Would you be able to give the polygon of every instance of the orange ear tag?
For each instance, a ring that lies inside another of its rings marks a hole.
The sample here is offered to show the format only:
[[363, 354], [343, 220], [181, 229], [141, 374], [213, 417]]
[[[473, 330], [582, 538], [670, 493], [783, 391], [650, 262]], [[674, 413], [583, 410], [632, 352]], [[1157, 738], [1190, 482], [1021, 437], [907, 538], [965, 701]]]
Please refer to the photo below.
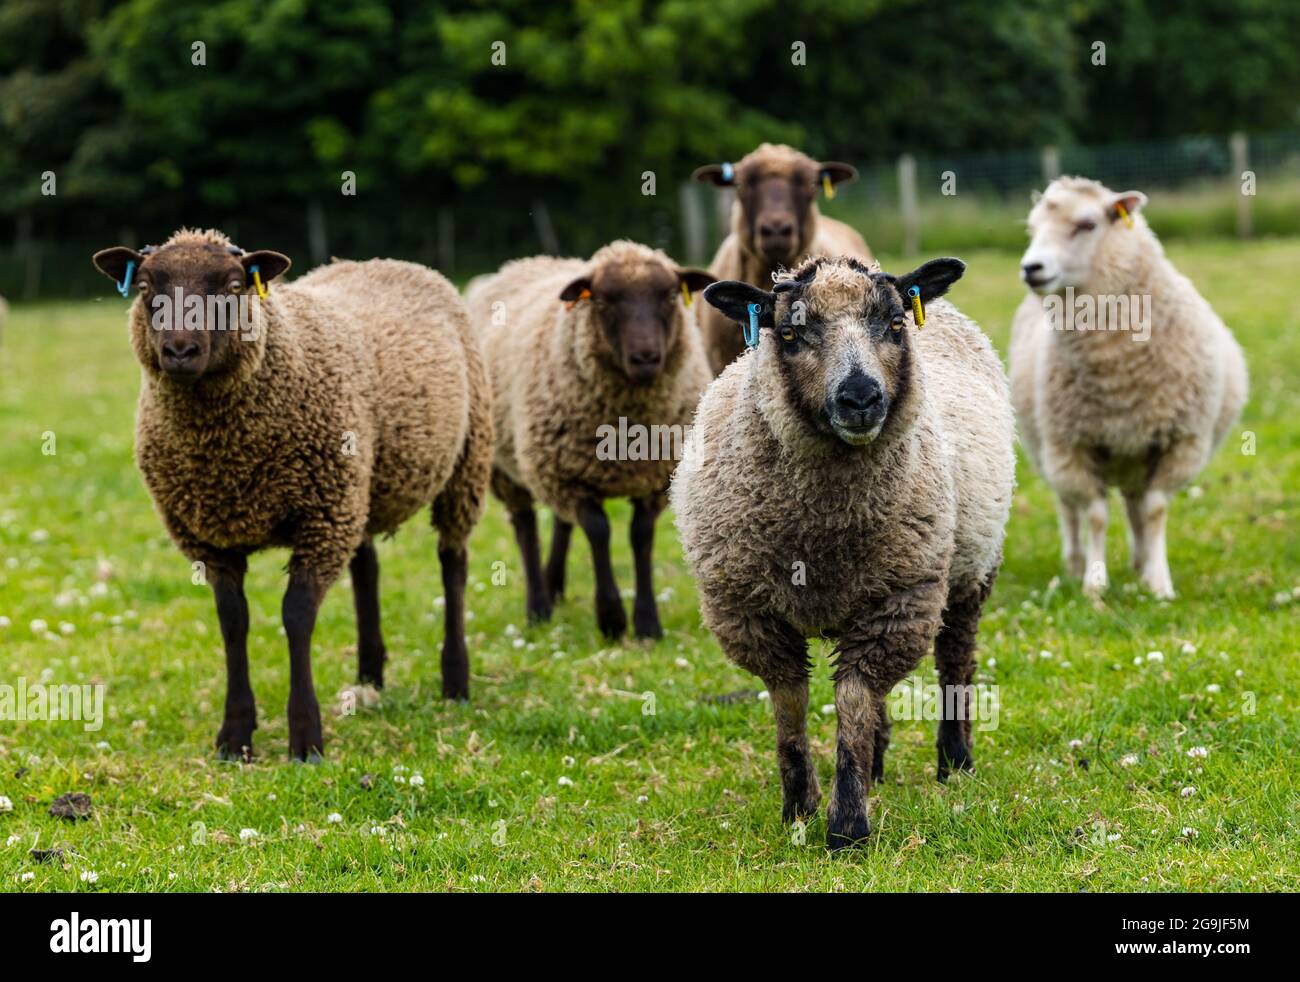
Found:
[[590, 299], [592, 295], [591, 291], [585, 287], [580, 293], [577, 299], [566, 302], [565, 307], [566, 310], [572, 310], [578, 302]]

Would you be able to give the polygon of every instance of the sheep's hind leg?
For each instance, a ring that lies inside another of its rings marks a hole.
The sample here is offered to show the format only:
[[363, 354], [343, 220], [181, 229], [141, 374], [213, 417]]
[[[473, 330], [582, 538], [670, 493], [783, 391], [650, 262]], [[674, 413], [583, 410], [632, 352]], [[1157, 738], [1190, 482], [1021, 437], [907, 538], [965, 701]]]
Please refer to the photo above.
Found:
[[1062, 560], [1068, 574], [1075, 579], [1082, 579], [1084, 572], [1084, 558], [1081, 546], [1080, 523], [1079, 510], [1071, 503], [1058, 498], [1057, 507], [1061, 540]]
[[596, 581], [595, 606], [598, 627], [607, 638], [616, 639], [625, 634], [627, 626], [627, 618], [613, 573], [610, 551], [610, 525], [602, 503], [594, 500], [585, 500], [579, 504], [577, 518], [590, 544]]
[[972, 771], [975, 767], [971, 753], [970, 692], [976, 665], [975, 655], [977, 631], [984, 603], [991, 589], [994, 573], [981, 586], [950, 597], [943, 615], [943, 625], [935, 639], [935, 657], [942, 694], [941, 715], [937, 736], [938, 780], [945, 783], [952, 769]]
[[1105, 555], [1106, 532], [1108, 521], [1108, 506], [1104, 492], [1100, 496], [1093, 498], [1088, 504], [1086, 511], [1088, 526], [1088, 540], [1086, 566], [1082, 586], [1084, 593], [1090, 596], [1097, 597], [1106, 591], [1108, 583]]
[[1131, 567], [1139, 572], [1144, 568], [1146, 559], [1145, 555], [1146, 545], [1145, 518], [1143, 508], [1143, 496], [1141, 492], [1125, 492], [1124, 496], [1128, 525], [1128, 539]]
[[531, 507], [512, 511], [510, 516], [525, 571], [527, 617], [530, 623], [538, 623], [548, 621], [552, 614], [552, 604], [542, 573], [540, 561], [540, 545], [535, 511]]
[[633, 625], [635, 635], [640, 638], [662, 638], [663, 632], [658, 614], [653, 585], [653, 544], [656, 519], [666, 503], [661, 495], [633, 500], [634, 511], [630, 527], [630, 537], [635, 569], [635, 597], [633, 609]]
[[877, 694], [876, 699], [875, 713], [877, 722], [874, 733], [874, 750], [872, 764], [872, 783], [880, 782], [884, 776], [884, 761], [889, 744], [892, 726], [886, 707], [884, 694]]
[[1141, 579], [1154, 596], [1160, 599], [1173, 599], [1175, 595], [1167, 559], [1166, 532], [1169, 497], [1164, 491], [1153, 488], [1147, 491], [1142, 500], [1143, 526], [1145, 537], [1145, 544]]
[[547, 592], [553, 604], [563, 598], [565, 593], [567, 558], [573, 525], [556, 516], [554, 520], [549, 557], [545, 569], [545, 576]]
[[442, 689], [443, 698], [465, 701], [469, 699], [469, 664], [465, 636], [465, 620], [464, 601], [467, 578], [468, 557], [465, 547], [441, 543], [438, 553], [440, 562], [444, 592], [444, 641], [441, 653]]
[[314, 762], [320, 760], [323, 742], [320, 712], [313, 684], [311, 661], [311, 640], [317, 614], [325, 589], [319, 577], [291, 560], [289, 585], [282, 602], [282, 619], [288, 641], [290, 660], [290, 689], [288, 702], [289, 758]]
[[376, 551], [372, 540], [366, 539], [359, 545], [350, 562], [349, 567], [353, 591], [358, 634], [358, 683], [371, 684], [378, 688], [383, 686], [383, 672], [386, 659], [386, 649], [382, 638], [379, 593], [379, 569]]
[[250, 760], [253, 753], [253, 732], [257, 727], [255, 703], [250, 681], [247, 651], [247, 638], [249, 627], [249, 612], [244, 590], [246, 560], [242, 556], [221, 562], [208, 562], [207, 569], [213, 592], [226, 655], [227, 673], [227, 688], [223, 722], [216, 739], [216, 745], [220, 758], [230, 760]]

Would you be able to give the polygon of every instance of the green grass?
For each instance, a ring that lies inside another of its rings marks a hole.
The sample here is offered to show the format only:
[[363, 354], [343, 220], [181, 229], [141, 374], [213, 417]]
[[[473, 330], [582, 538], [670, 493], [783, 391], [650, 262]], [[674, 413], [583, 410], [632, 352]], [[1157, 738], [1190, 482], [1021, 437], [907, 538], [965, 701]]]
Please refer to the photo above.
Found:
[[[441, 623], [434, 535], [421, 519], [381, 546], [385, 627], [392, 658], [381, 705], [338, 718], [335, 705], [356, 670], [350, 594], [344, 581], [327, 597], [315, 635], [315, 673], [326, 718], [327, 762], [313, 768], [286, 762], [287, 657], [278, 619], [284, 553], [258, 555], [250, 572], [253, 681], [261, 713], [255, 764], [221, 764], [210, 750], [223, 708], [224, 666], [212, 600], [165, 537], [130, 458], [137, 377], [120, 300], [16, 308], [0, 346], [0, 610], [0, 681], [105, 682], [104, 728], [87, 734], [78, 723], [0, 723], [0, 791], [14, 806], [0, 817], [0, 887], [7, 890], [1300, 890], [1297, 775], [1300, 604], [1275, 600], [1300, 588], [1295, 489], [1300, 482], [1300, 303], [1294, 290], [1300, 239], [1253, 244], [1199, 243], [1170, 251], [1236, 331], [1250, 358], [1253, 394], [1240, 428], [1256, 434], [1257, 455], [1243, 455], [1235, 434], [1172, 515], [1170, 556], [1179, 600], [1158, 604], [1139, 591], [1124, 562], [1122, 523], [1112, 522], [1112, 592], [1100, 608], [1060, 582], [1052, 501], [1041, 480], [1022, 465], [1001, 574], [981, 629], [981, 681], [1000, 686], [999, 728], [975, 737], [978, 774], [936, 784], [932, 721], [896, 722], [885, 782], [872, 793], [873, 838], [862, 852], [827, 855], [823, 812], [801, 842], [781, 822], [771, 709], [761, 701], [710, 703], [705, 697], [761, 686], [726, 662], [699, 622], [696, 597], [669, 522], [662, 522], [655, 565], [667, 637], [658, 644], [604, 645], [594, 630], [589, 563], [580, 541], [571, 560], [571, 596], [551, 626], [525, 630], [517, 553], [501, 508], [495, 504], [471, 542], [473, 703], [449, 706], [437, 699]], [[1009, 320], [1020, 296], [1013, 253], [964, 253], [971, 267], [953, 297], [1005, 349]], [[74, 825], [46, 815], [52, 798], [77, 789], [93, 796], [94, 817]], [[824, 787], [832, 765], [834, 715], [813, 711], [809, 728]], [[613, 507], [620, 584], [632, 585], [624, 504]], [[823, 645], [813, 683], [813, 709], [833, 702]], [[66, 868], [29, 859], [31, 846], [64, 846]], [[56, 637], [35, 636], [32, 620], [45, 619]], [[498, 560], [510, 573], [505, 587], [491, 581]], [[56, 434], [57, 455], [41, 453], [45, 433]]]

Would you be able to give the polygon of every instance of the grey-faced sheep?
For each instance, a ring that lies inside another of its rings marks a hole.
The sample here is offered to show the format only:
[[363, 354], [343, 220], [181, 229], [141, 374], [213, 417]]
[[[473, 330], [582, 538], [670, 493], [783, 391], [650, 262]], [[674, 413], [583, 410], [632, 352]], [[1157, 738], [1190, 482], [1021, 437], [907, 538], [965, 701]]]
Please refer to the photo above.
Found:
[[[731, 231], [717, 251], [709, 271], [717, 280], [738, 280], [770, 290], [775, 273], [784, 268], [792, 268], [811, 255], [850, 256], [871, 264], [872, 255], [861, 235], [845, 223], [821, 215], [815, 201], [820, 189], [854, 180], [858, 173], [851, 165], [832, 161], [819, 162], [789, 146], [764, 143], [734, 164], [709, 164], [696, 169], [693, 179], [723, 187], [735, 187], [736, 195], [731, 214]], [[700, 322], [714, 376], [743, 352], [742, 334], [720, 311], [707, 308], [702, 311]]]
[[[597, 623], [608, 637], [624, 634], [628, 621], [611, 567], [605, 498], [629, 497], [634, 504], [631, 533], [636, 583], [632, 622], [637, 637], [658, 637], [662, 633], [651, 580], [653, 533], [687, 424], [710, 377], [688, 295], [714, 281], [706, 272], [679, 268], [662, 252], [621, 240], [598, 250], [589, 260], [536, 257], [507, 263], [498, 273], [477, 281], [467, 298], [471, 319], [482, 336], [493, 387], [497, 445], [491, 488], [509, 509], [525, 568], [528, 616], [535, 621], [549, 619], [554, 600], [563, 595], [567, 551], [574, 522], [581, 526], [590, 543], [595, 569]], [[555, 530], [544, 576], [541, 566], [534, 500], [554, 510]], [[615, 434], [639, 433], [642, 442], [619, 447]]]
[[[490, 392], [480, 352], [457, 292], [441, 275], [421, 266], [398, 261], [334, 262], [287, 285], [271, 284], [291, 263], [273, 251], [244, 252], [219, 233], [181, 230], [160, 247], [138, 252], [121, 246], [98, 252], [93, 261], [107, 276], [140, 289], [129, 313], [131, 340], [143, 372], [137, 415], [136, 460], [169, 534], [212, 586], [226, 652], [229, 687], [217, 747], [225, 757], [248, 757], [257, 723], [247, 661], [248, 610], [243, 588], [248, 554], [271, 546], [292, 549], [282, 615], [290, 652], [289, 755], [301, 759], [317, 756], [322, 747], [320, 713], [312, 682], [310, 643], [319, 603], [344, 568], [350, 568], [357, 616], [359, 680], [381, 686], [386, 652], [380, 628], [377, 560], [372, 537], [390, 533], [425, 504], [432, 504], [446, 603], [441, 685], [445, 697], [463, 699], [469, 694], [463, 615], [467, 539], [485, 504], [492, 455]], [[194, 297], [230, 303], [196, 307], [191, 320], [188, 307]], [[187, 309], [170, 318], [164, 301], [170, 298]]]
[[[761, 331], [758, 347], [727, 368], [704, 395], [670, 494], [684, 550], [698, 581], [703, 618], [729, 659], [765, 681], [775, 713], [785, 820], [816, 813], [820, 792], [805, 732], [809, 669], [806, 638], [835, 637], [835, 703], [838, 720], [837, 759], [828, 813], [828, 847], [840, 848], [868, 836], [867, 791], [881, 777], [889, 729], [884, 698], [915, 667], [932, 645], [945, 696], [937, 743], [939, 780], [971, 764], [969, 704], [977, 626], [996, 573], [1014, 480], [1012, 415], [1000, 362], [979, 327], [940, 297], [965, 269], [956, 259], [937, 259], [904, 276], [884, 275], [848, 258], [809, 260], [767, 292], [738, 281], [708, 287], [705, 299], [734, 320], [745, 321], [753, 304]], [[914, 287], [926, 311], [924, 329], [916, 330], [907, 301]]]
[[[1105, 546], [1108, 486], [1120, 488], [1129, 520], [1131, 561], [1155, 597], [1175, 596], [1166, 555], [1166, 525], [1171, 496], [1200, 472], [1239, 416], [1247, 395], [1247, 373], [1242, 351], [1227, 328], [1187, 278], [1174, 269], [1140, 211], [1147, 198], [1138, 191], [1116, 193], [1091, 180], [1069, 177], [1054, 181], [1029, 213], [1030, 242], [1020, 272], [1030, 291], [1015, 315], [1010, 353], [1011, 390], [1023, 442], [1033, 463], [1056, 493], [1065, 566], [1093, 596], [1107, 589]], [[1079, 543], [1084, 522], [1089, 530], [1086, 557]]]

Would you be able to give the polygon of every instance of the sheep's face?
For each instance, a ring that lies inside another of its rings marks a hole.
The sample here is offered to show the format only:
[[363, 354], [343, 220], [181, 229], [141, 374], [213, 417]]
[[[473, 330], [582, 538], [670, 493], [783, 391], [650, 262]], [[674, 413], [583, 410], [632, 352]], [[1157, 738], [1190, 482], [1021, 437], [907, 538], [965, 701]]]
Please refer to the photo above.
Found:
[[585, 303], [590, 305], [589, 321], [598, 333], [596, 342], [607, 358], [635, 386], [649, 386], [660, 377], [685, 328], [682, 287], [694, 293], [715, 281], [705, 271], [675, 268], [656, 259], [639, 259], [629, 261], [598, 263], [590, 273], [569, 282], [559, 298], [569, 304]]
[[144, 310], [132, 322], [148, 334], [143, 350], [148, 352], [146, 366], [183, 385], [228, 372], [237, 361], [239, 340], [252, 332], [250, 305], [257, 302], [250, 270], [255, 264], [264, 285], [289, 267], [289, 259], [271, 251], [245, 253], [240, 248], [188, 235], [159, 247], [138, 252], [122, 247], [102, 251], [93, 257], [97, 268], [120, 283], [132, 261], [132, 278]]
[[1128, 233], [1121, 209], [1133, 216], [1146, 203], [1146, 196], [1138, 191], [1112, 192], [1095, 182], [1066, 177], [1052, 183], [1032, 208], [1027, 223], [1031, 241], [1022, 259], [1021, 277], [1029, 288], [1039, 295], [1060, 293], [1069, 288], [1084, 288], [1090, 283], [1095, 258], [1107, 237]]
[[736, 320], [747, 320], [749, 303], [760, 305], [759, 318], [761, 343], [777, 345], [775, 362], [786, 398], [813, 430], [857, 448], [874, 442], [889, 421], [891, 410], [903, 401], [911, 384], [910, 305], [906, 298], [909, 287], [918, 286], [923, 303], [942, 295], [964, 271], [965, 265], [957, 259], [937, 259], [900, 278], [870, 270], [852, 258], [809, 260], [794, 274], [779, 281], [771, 294], [738, 280], [719, 283], [705, 290], [705, 299]]
[[791, 263], [808, 250], [814, 233], [810, 219], [813, 204], [825, 178], [833, 184], [854, 179], [857, 173], [850, 165], [832, 161], [820, 162], [788, 147], [764, 144], [733, 166], [713, 164], [698, 168], [693, 175], [696, 180], [721, 186], [734, 186], [741, 211], [745, 236], [752, 249], [772, 268]]

